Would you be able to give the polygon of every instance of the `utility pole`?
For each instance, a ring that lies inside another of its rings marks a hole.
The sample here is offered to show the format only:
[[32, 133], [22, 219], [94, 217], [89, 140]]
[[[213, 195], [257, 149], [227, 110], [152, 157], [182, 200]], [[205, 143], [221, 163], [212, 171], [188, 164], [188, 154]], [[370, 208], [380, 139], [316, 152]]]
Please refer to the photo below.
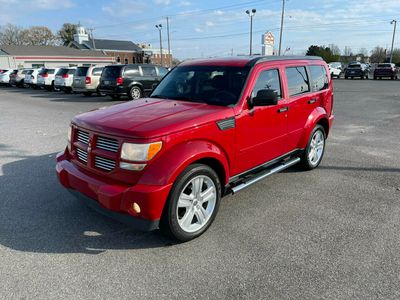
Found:
[[281, 55], [281, 50], [282, 38], [283, 30], [284, 16], [285, 4], [285, 0], [282, 0], [282, 7], [281, 22], [280, 33], [279, 48], [278, 55]]
[[91, 33], [92, 45], [94, 50], [96, 50], [95, 42], [93, 34], [93, 30], [95, 29], [92, 28], [88, 28], [88, 29]]
[[253, 28], [253, 18], [256, 12], [256, 9], [252, 9], [250, 12], [250, 10], [246, 10], [246, 14], [248, 14], [250, 18], [250, 49], [249, 53], [250, 51], [250, 57], [252, 54], [252, 36], [253, 32], [252, 34]]
[[169, 21], [169, 17], [166, 17], [167, 25], [167, 29], [168, 45], [168, 67], [171, 67], [172, 64], [170, 42], [170, 38]]
[[163, 66], [163, 58], [162, 43], [162, 33], [161, 35], [162, 25], [160, 24], [154, 26], [159, 30], [160, 47], [160, 54], [161, 62], [161, 66]]
[[396, 30], [397, 20], [392, 20], [390, 24], [394, 24], [393, 36], [392, 39], [391, 51], [390, 58], [390, 63], [392, 63], [393, 55], [394, 42], [395, 38], [395, 34]]

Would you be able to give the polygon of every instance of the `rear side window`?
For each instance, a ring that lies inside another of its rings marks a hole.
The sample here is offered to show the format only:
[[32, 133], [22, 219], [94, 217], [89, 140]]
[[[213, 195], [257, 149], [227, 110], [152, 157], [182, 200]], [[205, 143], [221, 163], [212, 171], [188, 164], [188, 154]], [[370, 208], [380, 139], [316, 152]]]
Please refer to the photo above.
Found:
[[273, 90], [277, 95], [280, 99], [282, 95], [281, 90], [281, 86], [280, 82], [279, 71], [276, 69], [271, 69], [273, 70], [262, 71], [259, 76], [253, 90], [252, 97], [256, 97], [258, 92], [261, 90], [266, 90], [264, 89]]
[[87, 70], [90, 68], [86, 67], [78, 67], [76, 70], [76, 76], [80, 76], [85, 77], [87, 74]]
[[92, 75], [95, 75], [100, 76], [102, 74], [103, 68], [94, 68], [92, 71]]
[[102, 73], [102, 77], [105, 78], [116, 78], [120, 76], [121, 72], [121, 68], [119, 67], [105, 67]]
[[73, 74], [71, 75], [75, 74], [76, 69], [68, 69], [67, 73], [69, 74]]
[[48, 69], [47, 72], [49, 74], [54, 74], [55, 73], [55, 69]]
[[141, 66], [143, 74], [143, 76], [157, 76], [155, 67], [149, 66]]
[[309, 81], [305, 66], [300, 66], [302, 67], [290, 67], [286, 68], [286, 74], [288, 82], [289, 97], [290, 96], [292, 96], [301, 94], [306, 93], [310, 91]]
[[139, 68], [136, 66], [127, 66], [124, 71], [124, 75], [128, 77], [139, 76], [140, 76]]
[[328, 77], [326, 71], [324, 67], [320, 65], [316, 65], [314, 66], [309, 66], [312, 82], [312, 87], [313, 91], [320, 91], [328, 88]]
[[68, 70], [68, 69], [63, 68], [59, 70], [56, 74], [57, 75], [62, 75], [67, 74]]

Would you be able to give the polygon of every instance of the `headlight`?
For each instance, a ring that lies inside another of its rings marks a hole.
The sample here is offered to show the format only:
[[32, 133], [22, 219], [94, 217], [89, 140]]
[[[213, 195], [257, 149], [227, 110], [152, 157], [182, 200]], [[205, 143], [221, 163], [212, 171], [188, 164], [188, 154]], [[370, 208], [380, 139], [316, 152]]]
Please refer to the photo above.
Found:
[[162, 147], [162, 142], [160, 141], [156, 142], [147, 144], [142, 144], [124, 143], [122, 146], [121, 155], [121, 159], [127, 160], [130, 161], [134, 161], [143, 162], [151, 160], [161, 149]]

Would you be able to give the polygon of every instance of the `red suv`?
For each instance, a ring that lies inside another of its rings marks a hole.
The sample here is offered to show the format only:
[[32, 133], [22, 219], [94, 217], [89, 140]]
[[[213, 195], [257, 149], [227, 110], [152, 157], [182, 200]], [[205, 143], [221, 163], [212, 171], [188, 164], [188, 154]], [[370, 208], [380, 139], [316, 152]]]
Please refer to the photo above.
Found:
[[274, 173], [298, 163], [309, 170], [319, 166], [324, 153], [325, 143], [334, 118], [332, 111], [333, 101], [332, 83], [326, 63], [320, 57], [239, 57], [224, 59], [210, 59], [184, 62], [174, 69], [162, 80], [149, 97], [82, 114], [74, 118], [71, 123], [66, 150], [58, 155], [56, 169], [61, 183], [90, 206], [106, 215], [144, 230], [162, 229], [179, 241], [187, 241], [200, 235], [209, 227], [217, 213], [221, 197], [225, 194], [236, 192]]

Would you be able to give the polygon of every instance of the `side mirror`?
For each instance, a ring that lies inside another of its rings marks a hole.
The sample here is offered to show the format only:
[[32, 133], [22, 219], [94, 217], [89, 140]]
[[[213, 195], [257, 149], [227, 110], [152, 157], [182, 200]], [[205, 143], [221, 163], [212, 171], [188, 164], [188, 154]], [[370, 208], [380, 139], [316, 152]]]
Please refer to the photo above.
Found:
[[264, 89], [258, 91], [256, 97], [251, 98], [251, 107], [258, 106], [269, 106], [276, 105], [278, 102], [278, 97], [276, 91], [271, 89]]

